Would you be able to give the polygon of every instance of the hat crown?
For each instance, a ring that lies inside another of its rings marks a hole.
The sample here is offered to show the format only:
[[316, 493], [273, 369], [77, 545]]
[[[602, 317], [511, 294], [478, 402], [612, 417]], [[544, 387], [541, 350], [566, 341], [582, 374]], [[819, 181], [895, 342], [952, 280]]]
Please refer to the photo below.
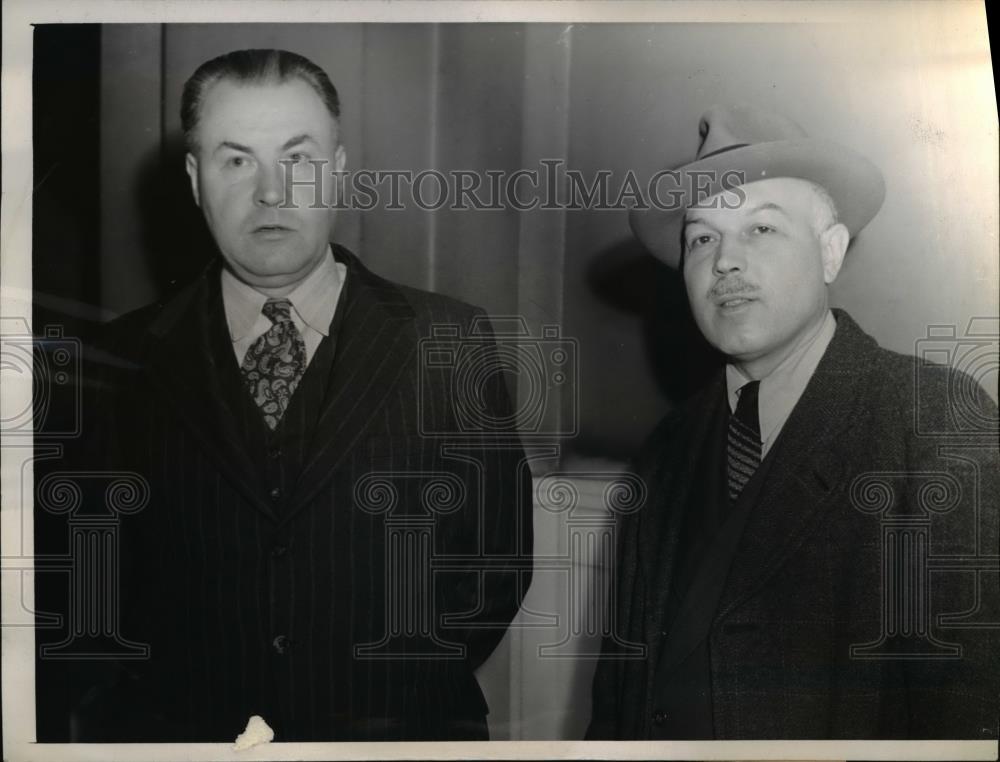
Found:
[[800, 125], [784, 115], [764, 110], [748, 104], [714, 106], [702, 116], [699, 125], [700, 142], [697, 159], [752, 144], [806, 138], [807, 134]]
[[827, 191], [835, 204], [839, 220], [853, 237], [868, 224], [881, 207], [885, 194], [885, 184], [879, 169], [861, 154], [829, 140], [811, 139], [800, 125], [785, 116], [750, 105], [716, 105], [703, 114], [699, 126], [701, 140], [695, 160], [656, 175], [658, 185], [640, 205], [629, 211], [629, 220], [634, 232], [647, 248], [671, 267], [680, 267], [680, 233], [684, 210], [730, 188], [776, 177], [798, 178], [815, 183]]

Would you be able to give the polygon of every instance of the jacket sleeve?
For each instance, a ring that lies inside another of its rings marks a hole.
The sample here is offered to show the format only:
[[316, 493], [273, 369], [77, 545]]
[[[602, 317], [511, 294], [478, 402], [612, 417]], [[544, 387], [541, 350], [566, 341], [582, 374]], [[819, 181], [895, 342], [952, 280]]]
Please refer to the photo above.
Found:
[[[100, 327], [85, 345], [81, 366], [81, 434], [67, 446], [65, 461], [60, 466], [80, 490], [80, 513], [96, 517], [107, 517], [109, 507], [107, 489], [112, 478], [126, 477], [132, 485], [143, 477], [128, 470], [116, 432], [115, 401], [127, 390], [134, 364], [129, 354], [141, 340], [136, 319], [131, 316]], [[67, 670], [71, 741], [97, 741], [121, 737], [133, 727], [131, 722], [140, 705], [134, 697], [124, 698], [130, 668], [136, 661], [128, 659], [106, 658], [76, 661], [55, 661], [46, 664], [45, 669], [60, 668]], [[107, 580], [119, 608], [115, 636], [130, 642], [132, 633], [127, 615], [133, 601], [141, 595], [142, 581], [132, 545], [124, 540], [123, 531], [130, 526], [130, 517], [117, 522], [112, 536], [116, 575]], [[61, 601], [62, 607], [74, 605], [71, 599]]]
[[451, 410], [443, 420], [459, 435], [452, 441], [446, 438], [438, 442], [451, 452], [445, 454], [445, 462], [456, 466], [462, 475], [466, 493], [463, 509], [442, 518], [439, 525], [446, 538], [441, 550], [448, 557], [450, 573], [442, 574], [442, 596], [445, 600], [442, 633], [447, 640], [461, 642], [466, 648], [466, 661], [473, 670], [479, 667], [497, 647], [519, 609], [532, 577], [533, 525], [531, 472], [518, 433], [517, 418], [503, 372], [496, 372], [497, 346], [486, 315], [479, 309], [464, 315], [462, 337], [477, 336], [467, 347], [468, 353], [456, 360], [460, 363], [475, 363], [475, 368], [454, 369], [454, 375], [430, 374], [425, 381], [439, 384], [444, 393], [445, 407]]

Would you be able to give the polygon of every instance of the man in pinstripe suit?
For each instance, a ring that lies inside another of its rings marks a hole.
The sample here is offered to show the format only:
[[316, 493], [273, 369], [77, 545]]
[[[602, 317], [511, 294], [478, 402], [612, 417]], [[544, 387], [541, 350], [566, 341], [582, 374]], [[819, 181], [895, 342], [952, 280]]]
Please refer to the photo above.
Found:
[[[95, 692], [81, 715], [84, 740], [232, 741], [254, 714], [272, 726], [277, 741], [485, 739], [487, 706], [473, 673], [499, 643], [529, 583], [532, 538], [530, 476], [511, 419], [511, 406], [501, 373], [488, 373], [478, 399], [479, 427], [460, 417], [448, 367], [424, 368], [418, 343], [443, 323], [492, 346], [480, 311], [452, 299], [396, 285], [369, 272], [351, 252], [330, 243], [332, 208], [284, 191], [282, 162], [294, 177], [313, 159], [342, 170], [346, 158], [338, 137], [338, 95], [324, 72], [307, 59], [284, 51], [250, 50], [233, 52], [202, 65], [185, 86], [182, 109], [192, 189], [222, 256], [199, 279], [168, 299], [111, 323], [101, 348], [110, 355], [97, 409], [101, 465], [136, 472], [150, 484], [150, 504], [122, 526], [123, 636], [151, 645], [150, 659], [124, 664], [113, 689]], [[431, 557], [448, 565], [430, 570]]]

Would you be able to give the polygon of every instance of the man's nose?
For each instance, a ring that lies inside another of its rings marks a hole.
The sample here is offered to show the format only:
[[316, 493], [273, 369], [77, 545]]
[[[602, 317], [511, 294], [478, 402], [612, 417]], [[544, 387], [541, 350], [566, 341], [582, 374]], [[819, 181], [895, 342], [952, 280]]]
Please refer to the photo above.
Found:
[[255, 190], [255, 203], [259, 206], [271, 207], [279, 205], [283, 198], [283, 188], [280, 164], [272, 167], [261, 165], [257, 173], [257, 182]]
[[746, 264], [746, 253], [744, 245], [734, 235], [722, 235], [716, 250], [714, 269], [719, 274], [724, 274], [732, 272], [745, 270]]

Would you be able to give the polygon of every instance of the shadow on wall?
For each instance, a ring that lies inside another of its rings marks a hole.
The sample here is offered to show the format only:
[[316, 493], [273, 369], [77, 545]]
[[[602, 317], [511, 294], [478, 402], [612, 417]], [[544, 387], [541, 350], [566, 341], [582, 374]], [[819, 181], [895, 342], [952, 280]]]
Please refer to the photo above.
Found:
[[150, 151], [143, 160], [137, 171], [137, 190], [141, 219], [141, 244], [146, 266], [158, 299], [193, 280], [216, 254], [215, 245], [200, 210], [194, 202], [188, 177], [184, 169], [185, 149], [181, 135], [176, 135], [167, 140], [159, 150]]
[[705, 341], [693, 319], [681, 273], [655, 259], [636, 239], [628, 239], [599, 252], [589, 263], [586, 271], [587, 283], [599, 299], [615, 309], [635, 315], [640, 319], [647, 362], [661, 393], [675, 405], [686, 399], [703, 387], [714, 370], [722, 364], [724, 358]]

